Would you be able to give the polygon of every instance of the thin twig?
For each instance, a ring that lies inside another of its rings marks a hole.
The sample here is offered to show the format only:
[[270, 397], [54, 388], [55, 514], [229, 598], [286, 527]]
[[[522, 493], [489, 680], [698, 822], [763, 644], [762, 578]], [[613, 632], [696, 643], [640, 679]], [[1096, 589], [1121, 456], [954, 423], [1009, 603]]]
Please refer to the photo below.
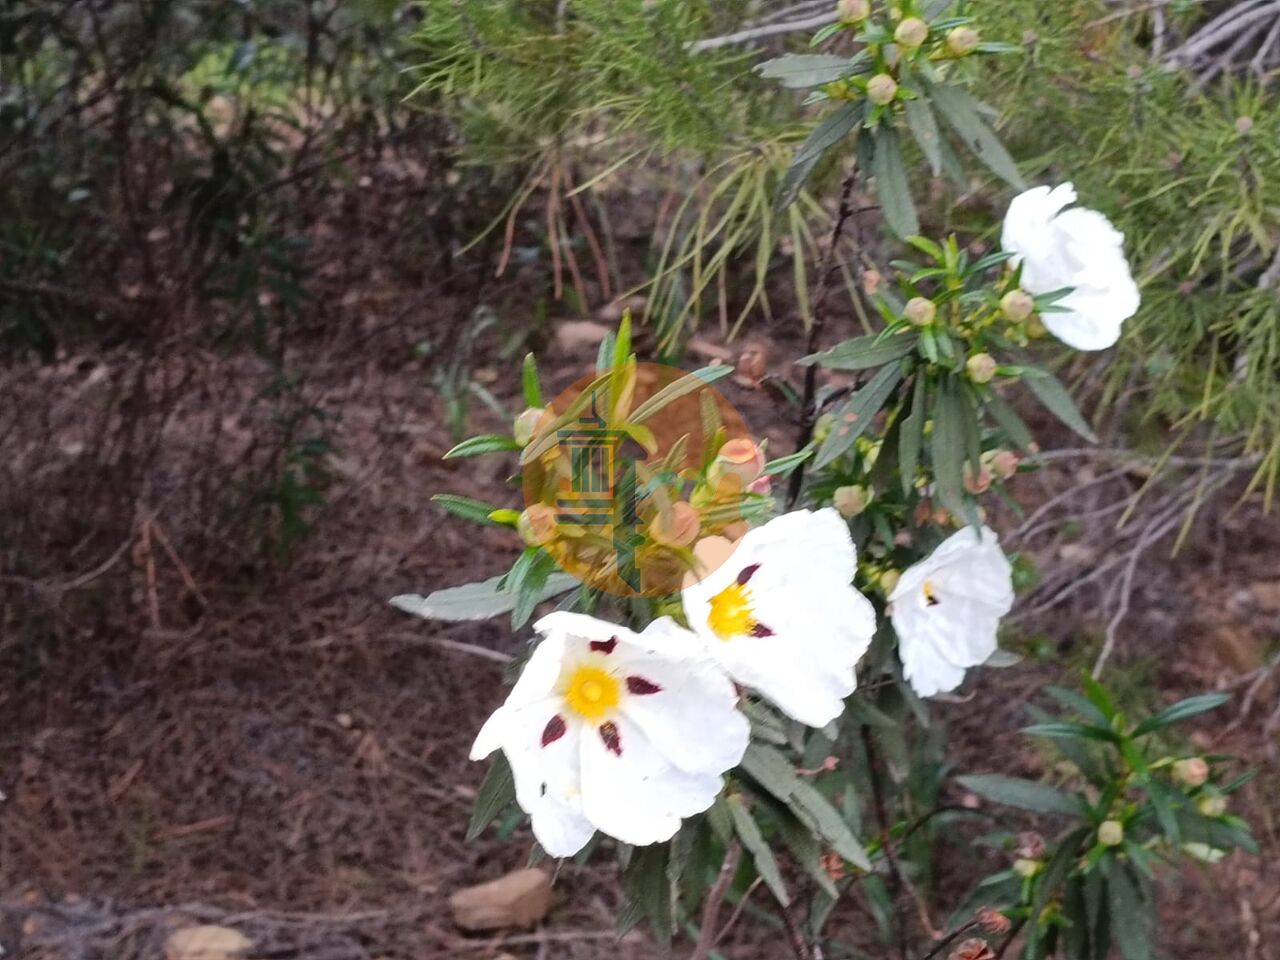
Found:
[[693, 53], [698, 53], [768, 37], [807, 30], [817, 29], [835, 21], [835, 17], [831, 12], [814, 16], [748, 28], [729, 34], [705, 39], [689, 44], [688, 50]]
[[[822, 255], [813, 302], [811, 323], [806, 344], [806, 354], [816, 353], [825, 327], [831, 276], [834, 272], [836, 252], [844, 233], [845, 226], [854, 215], [852, 199], [857, 180], [858, 171], [855, 160], [842, 182], [838, 209], [828, 244]], [[801, 408], [801, 422], [796, 443], [796, 450], [803, 449], [810, 442], [817, 417], [815, 402], [817, 382], [817, 366], [812, 364], [806, 368]], [[791, 474], [787, 495], [787, 510], [793, 509], [797, 502], [802, 488], [805, 466], [802, 461]], [[855, 243], [854, 259], [858, 256]]]
[[891, 892], [894, 915], [895, 935], [901, 960], [906, 960], [908, 953], [905, 919], [901, 909], [900, 894], [904, 886], [904, 878], [894, 852], [883, 788], [879, 758], [870, 727], [864, 724], [861, 728], [861, 737], [867, 756], [868, 771], [874, 807], [881, 836], [881, 846], [890, 868]]
[[735, 839], [729, 845], [717, 880], [708, 893], [704, 904], [698, 939], [688, 960], [706, 960], [716, 940], [719, 911], [737, 872], [742, 853], [741, 844]]

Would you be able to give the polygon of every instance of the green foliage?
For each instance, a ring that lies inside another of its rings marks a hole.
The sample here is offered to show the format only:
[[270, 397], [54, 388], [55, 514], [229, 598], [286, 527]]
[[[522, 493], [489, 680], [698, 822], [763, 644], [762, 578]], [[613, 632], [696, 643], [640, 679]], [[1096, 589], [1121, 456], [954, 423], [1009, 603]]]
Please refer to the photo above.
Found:
[[[1161, 867], [1187, 857], [1211, 862], [1235, 847], [1256, 853], [1257, 847], [1244, 821], [1225, 812], [1225, 798], [1240, 782], [1217, 783], [1221, 771], [1197, 757], [1192, 760], [1202, 770], [1189, 777], [1175, 757], [1154, 755], [1149, 737], [1156, 731], [1222, 705], [1228, 697], [1213, 693], [1180, 701], [1133, 725], [1116, 709], [1110, 692], [1086, 677], [1085, 696], [1057, 688], [1048, 691], [1080, 719], [1062, 720], [1036, 708], [1033, 713], [1040, 721], [1023, 732], [1052, 738], [1073, 772], [1061, 787], [996, 775], [959, 777], [960, 784], [995, 803], [1075, 821], [1045, 850], [1021, 850], [1014, 870], [995, 873], [981, 881], [973, 897], [1000, 909], [1026, 931], [1023, 957], [1042, 957], [1057, 953], [1075, 960], [1104, 957], [1113, 943], [1125, 958], [1147, 958], [1153, 952], [1153, 887]], [[1011, 836], [989, 838], [997, 846], [1014, 844]]]
[[[1273, 498], [1280, 467], [1280, 303], [1276, 255], [1280, 234], [1280, 118], [1274, 89], [1228, 75], [1197, 90], [1194, 76], [1166, 69], [1147, 47], [1147, 24], [1140, 12], [1114, 17], [1114, 7], [1090, 0], [1045, 5], [1029, 0], [1015, 0], [990, 11], [1004, 36], [1017, 36], [1030, 25], [1035, 34], [1026, 56], [997, 64], [987, 87], [1008, 120], [1007, 130], [1019, 153], [1036, 158], [1026, 166], [1038, 177], [1069, 180], [1120, 228], [1144, 297], [1141, 311], [1128, 323], [1114, 362], [1107, 367], [1104, 402], [1127, 411], [1132, 432], [1167, 444], [1169, 425], [1180, 442], [1205, 429], [1223, 452], [1240, 451], [1259, 458], [1254, 483]], [[1185, 28], [1206, 13], [1195, 5], [1170, 24]]]

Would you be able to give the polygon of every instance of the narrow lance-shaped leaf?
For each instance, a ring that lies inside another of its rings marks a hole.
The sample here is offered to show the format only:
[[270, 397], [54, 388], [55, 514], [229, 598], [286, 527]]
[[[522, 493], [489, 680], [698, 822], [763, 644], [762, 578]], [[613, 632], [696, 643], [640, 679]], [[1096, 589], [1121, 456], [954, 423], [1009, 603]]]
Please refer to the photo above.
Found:
[[1143, 736], [1156, 730], [1218, 707], [1230, 701], [1230, 693], [1211, 693], [1185, 699], [1161, 710], [1138, 725], [1133, 732], [1134, 737]]
[[981, 117], [979, 103], [963, 88], [957, 86], [926, 84], [926, 91], [941, 116], [952, 128], [970, 151], [994, 173], [1016, 188], [1025, 190], [1025, 183], [1015, 162], [994, 132]]
[[917, 372], [912, 398], [912, 404], [910, 412], [903, 422], [899, 438], [899, 458], [900, 476], [904, 495], [909, 495], [914, 487], [922, 442], [927, 400], [927, 380], [922, 372]]
[[466, 834], [466, 841], [473, 840], [515, 800], [514, 780], [510, 766], [504, 754], [498, 752], [494, 756], [477, 792], [477, 796]]
[[527, 353], [522, 364], [522, 388], [524, 403], [527, 408], [537, 408], [543, 405], [542, 393], [534, 353]]
[[802, 366], [814, 364], [829, 369], [844, 371], [854, 371], [874, 368], [906, 356], [915, 349], [917, 338], [910, 334], [897, 334], [890, 336], [869, 335], [858, 337], [842, 342], [827, 350], [801, 358], [796, 363]]
[[1034, 368], [1024, 368], [1024, 382], [1044, 407], [1064, 424], [1084, 439], [1092, 443], [1098, 442], [1097, 436], [1082, 415], [1068, 392], [1054, 376], [1045, 371]]
[[819, 469], [841, 456], [870, 425], [873, 417], [881, 410], [903, 376], [903, 364], [894, 362], [881, 368], [871, 380], [835, 411], [835, 424], [819, 450], [815, 465]]
[[630, 423], [642, 423], [676, 400], [696, 391], [733, 373], [735, 368], [731, 365], [722, 363], [702, 368], [669, 384], [637, 407], [630, 416]]
[[860, 100], [855, 103], [844, 103], [825, 118], [811, 133], [799, 149], [780, 186], [774, 209], [781, 210], [790, 206], [795, 200], [808, 177], [825, 153], [860, 126], [865, 119], [866, 103]]
[[731, 795], [727, 799], [735, 830], [752, 859], [758, 874], [781, 905], [787, 906], [791, 901], [777, 862], [769, 845], [740, 797]]
[[787, 54], [758, 64], [754, 69], [763, 78], [776, 80], [784, 87], [795, 89], [809, 88], [833, 82], [851, 74], [857, 72], [857, 58], [842, 57], [825, 54]]
[[924, 97], [905, 101], [904, 106], [905, 119], [912, 135], [929, 165], [933, 175], [938, 176], [942, 170], [942, 156], [940, 148], [940, 135], [935, 116], [929, 103]]
[[459, 443], [444, 454], [443, 459], [455, 459], [498, 452], [512, 452], [521, 449], [520, 445], [510, 436], [493, 434], [472, 437]]
[[900, 237], [914, 236], [919, 233], [919, 223], [907, 176], [907, 165], [903, 156], [897, 131], [892, 126], [882, 125], [876, 128], [872, 171], [875, 177], [877, 195], [886, 221], [892, 230]]
[[956, 781], [968, 790], [995, 802], [1038, 813], [1057, 814], [1079, 817], [1083, 811], [1079, 798], [1043, 783], [994, 774], [959, 776]]
[[430, 499], [449, 513], [474, 523], [486, 525], [499, 525], [490, 516], [497, 508], [491, 505], [475, 499], [459, 495], [449, 494], [436, 494]]
[[[413, 594], [398, 595], [389, 601], [392, 605], [406, 612], [429, 619], [452, 621], [464, 621], [486, 619], [511, 611], [517, 603], [517, 594], [499, 589], [503, 577], [495, 577], [484, 581], [436, 591], [425, 597]], [[581, 585], [577, 579], [567, 574], [550, 573], [538, 593], [538, 602], [563, 593]]]

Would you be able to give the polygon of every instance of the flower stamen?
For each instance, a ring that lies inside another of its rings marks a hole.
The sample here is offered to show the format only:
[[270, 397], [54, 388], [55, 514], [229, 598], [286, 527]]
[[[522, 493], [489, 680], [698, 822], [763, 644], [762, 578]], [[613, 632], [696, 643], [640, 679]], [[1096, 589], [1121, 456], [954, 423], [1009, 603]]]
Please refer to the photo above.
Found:
[[606, 671], [596, 666], [583, 665], [576, 668], [569, 677], [564, 694], [566, 705], [576, 714], [590, 721], [598, 721], [607, 715], [617, 706], [620, 696], [620, 682]]

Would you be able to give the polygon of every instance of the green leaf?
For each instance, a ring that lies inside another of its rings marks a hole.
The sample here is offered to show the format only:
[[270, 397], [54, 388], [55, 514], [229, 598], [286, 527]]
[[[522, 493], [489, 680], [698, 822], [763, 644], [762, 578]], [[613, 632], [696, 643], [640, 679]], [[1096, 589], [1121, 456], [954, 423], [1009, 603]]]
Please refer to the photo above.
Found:
[[798, 778], [791, 764], [780, 751], [754, 741], [748, 747], [742, 762], [742, 769], [765, 790], [784, 804], [846, 860], [867, 871], [871, 869], [869, 858], [847, 824], [837, 811], [814, 787]]
[[445, 453], [443, 459], [454, 459], [480, 455], [497, 452], [510, 452], [520, 450], [520, 445], [510, 436], [491, 434], [473, 437], [461, 442]]
[[734, 822], [735, 831], [752, 858], [757, 872], [782, 906], [789, 905], [790, 899], [778, 865], [769, 846], [740, 796], [732, 795], [727, 798], [727, 803]]
[[540, 408], [543, 404], [542, 394], [534, 353], [527, 353], [522, 364], [522, 389], [525, 408]]
[[1036, 368], [1024, 368], [1024, 382], [1044, 407], [1079, 436], [1092, 443], [1098, 442], [1098, 438], [1079, 410], [1068, 392], [1054, 376], [1046, 371]]
[[597, 352], [596, 367], [597, 373], [604, 374], [611, 372], [616, 343], [616, 336], [611, 330], [602, 339]]
[[632, 350], [632, 337], [631, 333], [632, 323], [630, 309], [624, 311], [616, 335], [613, 353], [612, 366], [616, 369], [622, 368], [630, 362]]
[[432, 501], [438, 504], [449, 513], [474, 523], [493, 526], [498, 524], [489, 517], [497, 508], [491, 505], [475, 499], [459, 495], [447, 494], [438, 494], [431, 497]]
[[791, 810], [829, 843], [834, 851], [863, 871], [870, 872], [872, 867], [869, 857], [845, 820], [832, 804], [814, 787], [805, 780], [797, 780], [793, 793]]
[[556, 562], [545, 550], [530, 548], [522, 556], [530, 556], [517, 583], [507, 582], [503, 591], [515, 593], [516, 601], [512, 608], [511, 621], [513, 630], [517, 630], [529, 620], [537, 604], [546, 598], [544, 592], [550, 577], [557, 568]]
[[915, 349], [917, 338], [908, 333], [890, 336], [868, 335], [847, 340], [827, 350], [801, 358], [796, 363], [802, 366], [814, 364], [829, 369], [844, 371], [854, 371], [875, 368], [908, 355]]
[[876, 183], [876, 191], [886, 223], [897, 236], [905, 238], [919, 233], [919, 222], [907, 177], [907, 165], [903, 156], [897, 130], [890, 126], [882, 125], [875, 130], [875, 149], [872, 168]]
[[947, 377], [939, 382], [937, 397], [934, 407], [934, 425], [930, 440], [930, 447], [933, 471], [939, 498], [948, 509], [958, 514], [964, 510], [963, 483], [963, 466], [965, 458], [965, 436], [963, 399], [955, 386], [954, 377]]
[[776, 804], [769, 804], [770, 813], [777, 823], [778, 834], [796, 861], [814, 881], [822, 892], [831, 897], [838, 897], [838, 892], [822, 861], [822, 847], [806, 825], [789, 811]]
[[1090, 740], [1106, 742], [1118, 742], [1119, 737], [1110, 729], [1091, 726], [1072, 722], [1059, 721], [1053, 722], [1039, 723], [1023, 728], [1021, 732], [1025, 734], [1044, 736], [1052, 738], [1065, 738], [1081, 740]]
[[1105, 688], [1088, 673], [1083, 673], [1082, 680], [1086, 694], [1090, 702], [1094, 704], [1103, 715], [1109, 724], [1117, 716], [1117, 710], [1111, 697]]
[[814, 451], [811, 447], [807, 447], [795, 453], [769, 461], [765, 466], [763, 473], [767, 476], [783, 476], [788, 474], [801, 464], [813, 456]]
[[566, 408], [535, 440], [525, 447], [521, 454], [521, 463], [528, 463], [535, 460], [558, 443], [559, 431], [569, 424], [579, 419], [580, 415], [588, 408], [597, 392], [612, 382], [613, 374], [612, 370], [606, 370], [594, 380], [583, 388], [570, 404]]
[[932, 174], [936, 177], [942, 172], [942, 157], [940, 149], [940, 135], [935, 116], [929, 103], [924, 97], [905, 101], [904, 112], [908, 127], [920, 149], [929, 164]]
[[515, 802], [515, 791], [513, 775], [509, 764], [503, 752], [497, 752], [494, 757], [481, 783], [466, 833], [466, 841], [473, 841], [508, 807]]
[[1043, 783], [995, 774], [959, 776], [956, 780], [966, 789], [995, 802], [1034, 812], [1080, 817], [1084, 812], [1080, 798]]
[[800, 89], [820, 86], [840, 79], [854, 72], [855, 61], [847, 57], [841, 57], [824, 54], [788, 54], [758, 64], [754, 69], [762, 78], [777, 80], [782, 86], [793, 89]]
[[1032, 433], [1010, 404], [992, 390], [987, 396], [984, 403], [985, 409], [991, 413], [996, 422], [1013, 444], [1027, 452], [1033, 452], [1036, 446]]
[[828, 115], [811, 133], [798, 150], [779, 188], [775, 209], [781, 211], [794, 203], [804, 183], [817, 164], [827, 152], [864, 122], [866, 113], [866, 101], [860, 100], [853, 103], [845, 103]]
[[926, 91], [937, 111], [974, 155], [994, 173], [1016, 188], [1025, 190], [1026, 184], [1015, 162], [997, 136], [981, 117], [981, 105], [966, 89], [951, 85], [936, 85], [925, 83]]
[[1148, 917], [1149, 909], [1143, 902], [1138, 883], [1118, 860], [1109, 857], [1105, 862], [1107, 866], [1107, 882], [1111, 932], [1122, 960], [1147, 960], [1150, 956], [1150, 941], [1148, 929]]
[[667, 874], [669, 846], [666, 842], [636, 848], [623, 875], [624, 903], [616, 921], [620, 933], [630, 929], [642, 918], [648, 918], [650, 931], [661, 948], [669, 944], [673, 933], [674, 919], [673, 889]]
[[835, 424], [820, 448], [815, 463], [815, 468], [820, 468], [833, 461], [845, 452], [863, 432], [869, 428], [874, 417], [883, 407], [903, 376], [904, 367], [899, 362], [882, 367], [874, 377], [835, 411]]
[[1088, 699], [1073, 691], [1054, 686], [1045, 687], [1045, 692], [1069, 708], [1073, 709], [1086, 719], [1092, 721], [1095, 725], [1106, 726], [1110, 718], [1106, 715]]
[[705, 367], [677, 380], [663, 388], [635, 409], [628, 420], [634, 424], [642, 423], [677, 399], [692, 393], [733, 373], [735, 368], [731, 365], [722, 363]]
[[1161, 710], [1138, 725], [1132, 733], [1132, 737], [1140, 737], [1159, 729], [1221, 706], [1230, 700], [1230, 693], [1214, 693], [1187, 698]]
[[926, 416], [927, 394], [927, 382], [923, 372], [917, 372], [910, 413], [903, 422], [899, 437], [899, 458], [901, 483], [904, 495], [909, 497], [914, 487], [922, 443], [924, 423]]
[[[393, 597], [389, 602], [396, 608], [424, 618], [458, 622], [490, 618], [513, 610], [518, 600], [518, 594], [499, 589], [498, 584], [505, 578], [495, 577], [488, 580], [436, 591], [425, 597], [409, 594]], [[537, 594], [535, 603], [566, 592], [582, 584], [569, 574], [553, 573], [548, 576]]]

